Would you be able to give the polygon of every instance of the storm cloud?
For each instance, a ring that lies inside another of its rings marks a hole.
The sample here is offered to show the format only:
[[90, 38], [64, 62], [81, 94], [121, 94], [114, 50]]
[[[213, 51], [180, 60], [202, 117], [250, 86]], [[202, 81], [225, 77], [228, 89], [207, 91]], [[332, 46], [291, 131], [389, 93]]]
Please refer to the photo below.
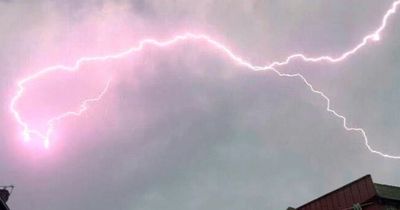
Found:
[[[297, 206], [363, 175], [370, 173], [377, 182], [399, 185], [399, 161], [386, 159], [370, 153], [366, 148], [361, 136], [344, 130], [340, 121], [325, 111], [325, 100], [314, 94], [298, 79], [281, 78], [270, 72], [254, 72], [235, 64], [216, 51], [200, 44], [185, 42], [168, 49], [150, 47], [142, 52], [111, 63], [89, 64], [84, 67], [90, 71], [89, 79], [80, 82], [93, 85], [105, 75], [112, 74], [113, 80], [109, 93], [80, 118], [70, 118], [57, 126], [57, 135], [49, 151], [24, 144], [8, 107], [10, 99], [15, 92], [17, 79], [48, 66], [61, 63], [71, 66], [80, 56], [99, 55], [129, 48], [145, 37], [164, 39], [185, 31], [206, 33], [229, 46], [238, 54], [259, 65], [284, 58], [289, 54], [300, 52], [313, 56], [322, 54], [337, 55], [353, 46], [378, 26], [384, 13], [393, 1], [352, 0], [324, 1], [224, 0], [220, 1], [168, 0], [40, 1], [0, 1], [0, 59], [2, 76], [0, 80], [1, 99], [0, 183], [17, 185], [9, 201], [10, 209], [21, 210], [29, 209], [54, 210], [88, 209], [155, 210], [222, 209], [237, 210], [285, 209], [289, 206]], [[351, 125], [365, 128], [374, 149], [399, 155], [400, 119], [398, 109], [400, 103], [399, 76], [400, 15], [394, 15], [382, 36], [382, 41], [367, 46], [357, 54], [339, 64], [295, 62], [280, 70], [287, 72], [300, 72], [332, 99], [332, 107], [347, 116]], [[56, 83], [64, 90], [80, 92], [57, 76]]]

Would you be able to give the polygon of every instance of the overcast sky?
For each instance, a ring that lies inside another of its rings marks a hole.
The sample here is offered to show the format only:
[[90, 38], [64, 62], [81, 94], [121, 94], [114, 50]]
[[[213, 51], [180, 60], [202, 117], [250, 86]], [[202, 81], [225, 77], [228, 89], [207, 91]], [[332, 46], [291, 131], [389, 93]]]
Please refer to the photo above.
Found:
[[[173, 0], [95, 0], [85, 1], [75, 0], [33, 1], [1, 0], [0, 5], [0, 61], [1, 67], [0, 88], [1, 98], [0, 185], [15, 184], [16, 188], [9, 201], [12, 210], [158, 210], [202, 210], [206, 209], [231, 210], [282, 210], [290, 206], [298, 206], [366, 174], [371, 174], [374, 180], [381, 183], [400, 185], [400, 160], [385, 159], [368, 151], [361, 136], [344, 130], [340, 121], [325, 111], [325, 100], [314, 94], [298, 79], [281, 78], [270, 72], [254, 72], [233, 63], [225, 56], [203, 43], [185, 42], [167, 49], [150, 48], [116, 61], [85, 64], [76, 74], [57, 73], [32, 83], [18, 106], [26, 119], [38, 127], [51, 115], [64, 110], [76, 110], [83, 97], [92, 97], [100, 92], [108, 78], [112, 78], [110, 89], [101, 101], [91, 105], [90, 110], [78, 118], [69, 118], [57, 124], [49, 150], [42, 149], [39, 139], [25, 144], [21, 138], [20, 130], [9, 110], [10, 99], [16, 91], [16, 80], [51, 65], [58, 64], [72, 65], [80, 56], [99, 55], [127, 49], [146, 37], [165, 39], [185, 31], [206, 33], [227, 45], [238, 54], [252, 62], [260, 65], [283, 59], [290, 54], [300, 52], [313, 56], [324, 54], [338, 55], [361, 41], [362, 37], [378, 27], [383, 15], [393, 2], [389, 0], [289, 0], [285, 1], [265, 0]], [[400, 155], [400, 114], [398, 110], [400, 102], [400, 58], [400, 14], [396, 14], [389, 22], [381, 41], [364, 48], [357, 54], [339, 64], [295, 62], [279, 70], [292, 73], [299, 72], [331, 98], [333, 108], [348, 117], [350, 125], [365, 128], [373, 148], [388, 153]]]

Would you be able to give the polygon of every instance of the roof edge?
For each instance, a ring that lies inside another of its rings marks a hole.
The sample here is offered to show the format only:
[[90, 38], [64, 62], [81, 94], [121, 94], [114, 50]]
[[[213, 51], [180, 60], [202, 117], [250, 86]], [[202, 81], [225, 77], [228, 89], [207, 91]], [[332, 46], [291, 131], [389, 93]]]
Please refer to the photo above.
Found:
[[[330, 191], [331, 192], [325, 194], [310, 201], [296, 208], [297, 209], [301, 208], [315, 201], [325, 197], [334, 193], [342, 189], [351, 185], [364, 179], [365, 179], [369, 178], [372, 182], [372, 184], [375, 184], [372, 179], [372, 176], [369, 174], [367, 174], [347, 184], [335, 189], [336, 190]], [[375, 194], [377, 194], [375, 187], [374, 185]]]

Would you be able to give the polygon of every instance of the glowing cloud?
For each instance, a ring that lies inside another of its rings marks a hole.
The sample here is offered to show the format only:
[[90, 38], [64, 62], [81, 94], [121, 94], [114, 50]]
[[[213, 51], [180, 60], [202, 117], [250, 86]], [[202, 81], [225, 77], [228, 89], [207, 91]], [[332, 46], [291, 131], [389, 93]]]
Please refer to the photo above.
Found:
[[110, 84], [110, 79], [106, 86], [97, 97], [87, 99], [82, 102], [78, 111], [70, 111], [63, 113], [48, 120], [46, 132], [41, 132], [31, 127], [22, 117], [20, 112], [17, 107], [19, 100], [23, 97], [27, 84], [41, 79], [45, 79], [44, 76], [52, 72], [63, 71], [78, 71], [83, 63], [104, 61], [123, 58], [135, 53], [141, 52], [145, 47], [150, 45], [162, 48], [166, 48], [171, 47], [179, 42], [184, 42], [207, 43], [209, 47], [217, 50], [236, 64], [243, 66], [253, 71], [271, 71], [282, 77], [299, 78], [309, 89], [309, 90], [323, 98], [326, 103], [326, 110], [334, 116], [342, 121], [344, 130], [355, 132], [361, 135], [368, 150], [385, 158], [400, 159], [400, 155], [393, 155], [384, 153], [373, 149], [369, 144], [368, 138], [364, 129], [356, 127], [350, 127], [345, 116], [334, 110], [331, 106], [330, 100], [322, 91], [315, 89], [311, 83], [300, 73], [290, 74], [280, 72], [277, 68], [288, 64], [295, 59], [299, 59], [305, 62], [321, 62], [336, 63], [344, 60], [357, 52], [369, 43], [380, 41], [382, 31], [386, 28], [389, 18], [396, 13], [400, 0], [396, 0], [386, 12], [383, 17], [381, 23], [377, 29], [364, 37], [360, 43], [336, 57], [325, 55], [314, 57], [308, 57], [304, 54], [293, 54], [281, 61], [275, 61], [266, 65], [255, 65], [244, 59], [230, 50], [230, 48], [205, 34], [185, 33], [166, 40], [158, 40], [147, 38], [140, 41], [138, 45], [130, 48], [124, 51], [108, 54], [103, 56], [83, 57], [77, 60], [73, 66], [57, 65], [48, 67], [41, 70], [18, 81], [17, 83], [18, 89], [11, 101], [10, 105], [10, 109], [16, 121], [22, 129], [25, 140], [29, 140], [33, 135], [44, 141], [44, 146], [48, 149], [52, 132], [55, 128], [55, 123], [67, 117], [74, 116], [80, 116], [89, 108], [89, 104], [99, 101], [107, 91]]

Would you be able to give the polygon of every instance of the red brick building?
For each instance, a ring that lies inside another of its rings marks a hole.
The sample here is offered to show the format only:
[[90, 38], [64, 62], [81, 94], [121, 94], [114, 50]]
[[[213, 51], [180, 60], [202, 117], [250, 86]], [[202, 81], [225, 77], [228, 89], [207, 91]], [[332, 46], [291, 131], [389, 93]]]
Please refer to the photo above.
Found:
[[[400, 210], [400, 187], [374, 183], [370, 175], [367, 175], [346, 185], [329, 193], [307, 203], [297, 208], [297, 210]], [[295, 208], [287, 208], [291, 210]]]

